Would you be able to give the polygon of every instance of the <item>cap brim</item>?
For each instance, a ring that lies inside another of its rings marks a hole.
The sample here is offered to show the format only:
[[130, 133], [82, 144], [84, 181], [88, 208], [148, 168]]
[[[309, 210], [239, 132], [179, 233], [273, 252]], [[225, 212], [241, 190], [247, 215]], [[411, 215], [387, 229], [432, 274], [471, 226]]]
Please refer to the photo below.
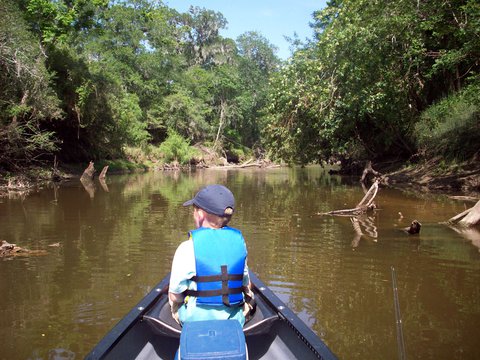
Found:
[[183, 203], [183, 206], [190, 206], [194, 204], [194, 199], [190, 199], [192, 200], [189, 200]]

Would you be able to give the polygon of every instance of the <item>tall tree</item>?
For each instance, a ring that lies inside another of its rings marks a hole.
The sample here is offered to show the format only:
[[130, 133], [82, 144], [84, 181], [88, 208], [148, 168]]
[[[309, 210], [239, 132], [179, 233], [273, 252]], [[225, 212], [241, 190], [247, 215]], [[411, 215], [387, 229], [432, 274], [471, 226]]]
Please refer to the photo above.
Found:
[[51, 75], [45, 65], [46, 57], [45, 52], [35, 35], [30, 31], [27, 23], [23, 20], [22, 13], [15, 1], [5, 0], [0, 3], [0, 12], [2, 19], [0, 23], [0, 166], [13, 167], [19, 164], [24, 165], [29, 163], [42, 154], [54, 150], [56, 145], [52, 133], [42, 130], [42, 123], [60, 117], [61, 113], [58, 100], [49, 86], [51, 81]]
[[478, 58], [479, 51], [478, 30], [479, 6], [472, 0], [445, 1], [441, 3], [400, 1], [378, 2], [343, 0], [329, 2], [326, 8], [315, 13], [313, 27], [316, 32], [316, 40], [303, 49], [299, 49], [273, 84], [270, 111], [270, 123], [265, 135], [273, 151], [278, 148], [278, 155], [303, 162], [330, 156], [332, 152], [338, 155], [355, 153], [361, 157], [378, 158], [396, 155], [407, 157], [415, 153], [414, 128], [421, 112], [428, 106], [452, 91], [458, 91], [479, 69]]

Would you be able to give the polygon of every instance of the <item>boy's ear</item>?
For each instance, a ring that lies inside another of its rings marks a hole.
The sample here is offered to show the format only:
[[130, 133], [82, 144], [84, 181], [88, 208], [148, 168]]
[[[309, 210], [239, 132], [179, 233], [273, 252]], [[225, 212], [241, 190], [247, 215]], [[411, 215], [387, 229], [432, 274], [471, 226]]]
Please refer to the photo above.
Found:
[[206, 218], [206, 212], [202, 209], [198, 208], [197, 211], [197, 213], [200, 219], [203, 220]]

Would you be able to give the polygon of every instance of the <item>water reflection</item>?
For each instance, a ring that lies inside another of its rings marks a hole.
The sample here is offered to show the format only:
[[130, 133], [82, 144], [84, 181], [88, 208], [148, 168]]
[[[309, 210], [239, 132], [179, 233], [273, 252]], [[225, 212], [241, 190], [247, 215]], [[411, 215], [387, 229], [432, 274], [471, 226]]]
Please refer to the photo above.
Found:
[[478, 228], [472, 227], [468, 228], [452, 226], [450, 228], [456, 232], [457, 233], [461, 235], [467, 240], [471, 242], [472, 244], [480, 250], [480, 231]]
[[378, 232], [375, 223], [375, 215], [362, 214], [361, 216], [350, 217], [355, 234], [352, 241], [352, 247], [357, 247], [362, 237], [366, 236], [373, 240], [373, 241], [377, 241], [378, 236]]
[[[438, 223], [463, 210], [461, 202], [442, 197], [424, 197], [381, 188], [376, 198], [378, 208], [374, 213], [355, 217], [317, 217], [315, 213], [350, 207], [363, 197], [364, 192], [356, 180], [330, 176], [319, 167], [263, 170], [208, 170], [188, 173], [172, 172], [108, 177], [104, 187], [95, 180], [93, 193], [77, 180], [60, 186], [55, 185], [23, 198], [3, 198], [0, 203], [0, 239], [31, 249], [48, 251], [47, 256], [0, 261], [0, 359], [48, 359], [52, 349], [64, 349], [80, 358], [169, 271], [174, 251], [192, 226], [191, 211], [180, 206], [205, 184], [222, 183], [231, 188], [237, 198], [237, 209], [231, 225], [242, 229], [247, 242], [250, 267], [342, 358], [388, 359], [397, 357], [395, 325], [390, 269], [394, 264], [398, 278], [398, 292], [403, 318], [407, 355], [412, 358], [473, 358], [477, 350], [476, 330], [480, 321], [480, 255], [473, 239]], [[409, 225], [411, 219], [419, 219], [423, 226], [421, 234], [413, 240], [400, 229]]]

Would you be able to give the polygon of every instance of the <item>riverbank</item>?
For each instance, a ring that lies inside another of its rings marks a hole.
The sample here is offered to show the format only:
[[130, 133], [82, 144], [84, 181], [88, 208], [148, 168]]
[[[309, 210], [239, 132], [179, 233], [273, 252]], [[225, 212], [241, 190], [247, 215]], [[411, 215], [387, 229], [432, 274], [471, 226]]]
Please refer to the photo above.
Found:
[[[372, 164], [373, 169], [379, 172], [383, 180], [383, 184], [387, 186], [412, 189], [416, 191], [443, 193], [459, 193], [478, 197], [480, 193], [480, 154], [469, 161], [463, 162], [447, 162], [441, 158], [437, 158], [421, 161], [415, 164], [394, 162]], [[46, 165], [20, 169], [16, 172], [0, 173], [0, 196], [4, 196], [9, 192], [27, 192], [32, 190], [52, 181], [60, 181], [80, 177], [88, 164], [60, 164], [57, 169], [50, 168]], [[109, 166], [108, 174], [121, 174], [151, 171], [161, 171], [182, 170], [194, 168], [246, 168], [254, 166], [263, 168], [283, 166], [266, 160], [260, 161], [252, 159], [240, 164], [229, 163], [225, 160], [214, 159], [210, 161], [202, 161], [197, 164], [182, 166], [177, 163], [165, 164], [153, 164], [149, 166], [132, 162], [127, 160], [105, 161], [94, 163], [98, 174], [105, 165]]]
[[376, 170], [382, 173], [385, 178], [388, 185], [403, 188], [407, 187], [416, 189], [420, 191], [451, 193], [460, 193], [467, 195], [478, 196], [480, 193], [480, 153], [470, 160], [462, 162], [449, 162], [439, 157], [421, 161], [415, 164], [396, 164], [384, 165], [380, 164]]

